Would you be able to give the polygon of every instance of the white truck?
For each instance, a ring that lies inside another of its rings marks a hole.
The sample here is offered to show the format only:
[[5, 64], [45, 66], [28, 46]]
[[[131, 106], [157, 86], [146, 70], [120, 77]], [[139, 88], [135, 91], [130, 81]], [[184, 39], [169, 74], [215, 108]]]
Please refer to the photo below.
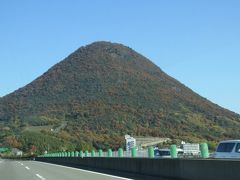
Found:
[[199, 144], [195, 144], [185, 143], [187, 144], [182, 144], [183, 151], [183, 155], [186, 156], [199, 156], [200, 154], [200, 148]]

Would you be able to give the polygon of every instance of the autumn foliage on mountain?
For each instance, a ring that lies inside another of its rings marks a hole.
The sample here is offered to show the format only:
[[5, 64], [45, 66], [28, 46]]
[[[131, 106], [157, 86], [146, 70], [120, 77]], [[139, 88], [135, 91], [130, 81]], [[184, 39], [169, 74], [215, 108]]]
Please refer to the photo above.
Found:
[[7, 144], [9, 143], [26, 150], [34, 145], [40, 151], [52, 149], [56, 150], [77, 149], [102, 148], [123, 146], [125, 134], [141, 136], [168, 137], [174, 139], [190, 141], [199, 141], [203, 140], [213, 142], [228, 138], [236, 138], [240, 128], [240, 116], [217, 105], [200, 96], [187, 87], [168, 75], [146, 58], [130, 48], [117, 43], [103, 42], [97, 42], [80, 48], [63, 60], [51, 68], [41, 76], [29, 84], [0, 99], [0, 139]]

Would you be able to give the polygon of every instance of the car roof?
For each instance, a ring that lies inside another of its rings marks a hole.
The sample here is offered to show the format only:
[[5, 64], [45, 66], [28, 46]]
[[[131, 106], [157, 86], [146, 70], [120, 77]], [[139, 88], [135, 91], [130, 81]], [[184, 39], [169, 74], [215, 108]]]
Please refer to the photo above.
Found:
[[222, 143], [240, 143], [240, 139], [236, 139], [238, 140], [226, 140], [219, 142]]

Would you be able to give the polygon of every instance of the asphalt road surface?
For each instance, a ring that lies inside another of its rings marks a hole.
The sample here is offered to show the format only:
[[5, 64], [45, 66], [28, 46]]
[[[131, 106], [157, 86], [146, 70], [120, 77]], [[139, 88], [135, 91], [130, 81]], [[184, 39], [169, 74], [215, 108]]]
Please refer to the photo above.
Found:
[[20, 161], [8, 160], [0, 159], [0, 180], [128, 180], [130, 179], [126, 178], [99, 173], [96, 172], [79, 169], [68, 167], [57, 165], [40, 162], [34, 161]]

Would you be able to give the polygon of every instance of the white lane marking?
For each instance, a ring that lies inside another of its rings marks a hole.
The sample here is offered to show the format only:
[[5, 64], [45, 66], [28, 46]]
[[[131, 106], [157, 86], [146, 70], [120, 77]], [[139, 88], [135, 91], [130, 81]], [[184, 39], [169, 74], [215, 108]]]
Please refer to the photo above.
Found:
[[47, 180], [45, 178], [38, 174], [35, 175], [42, 180]]
[[21, 163], [19, 163], [23, 166], [25, 164]]
[[114, 178], [125, 180], [133, 180], [135, 179], [126, 178], [118, 176], [111, 175], [97, 172], [86, 170], [76, 168], [70, 167], [59, 165], [49, 163], [41, 162], [38, 161], [37, 163], [41, 163], [54, 166], [57, 166], [70, 169], [76, 170], [89, 173], [94, 174], [101, 175]]
[[30, 170], [30, 168], [28, 166], [24, 167], [28, 170]]

